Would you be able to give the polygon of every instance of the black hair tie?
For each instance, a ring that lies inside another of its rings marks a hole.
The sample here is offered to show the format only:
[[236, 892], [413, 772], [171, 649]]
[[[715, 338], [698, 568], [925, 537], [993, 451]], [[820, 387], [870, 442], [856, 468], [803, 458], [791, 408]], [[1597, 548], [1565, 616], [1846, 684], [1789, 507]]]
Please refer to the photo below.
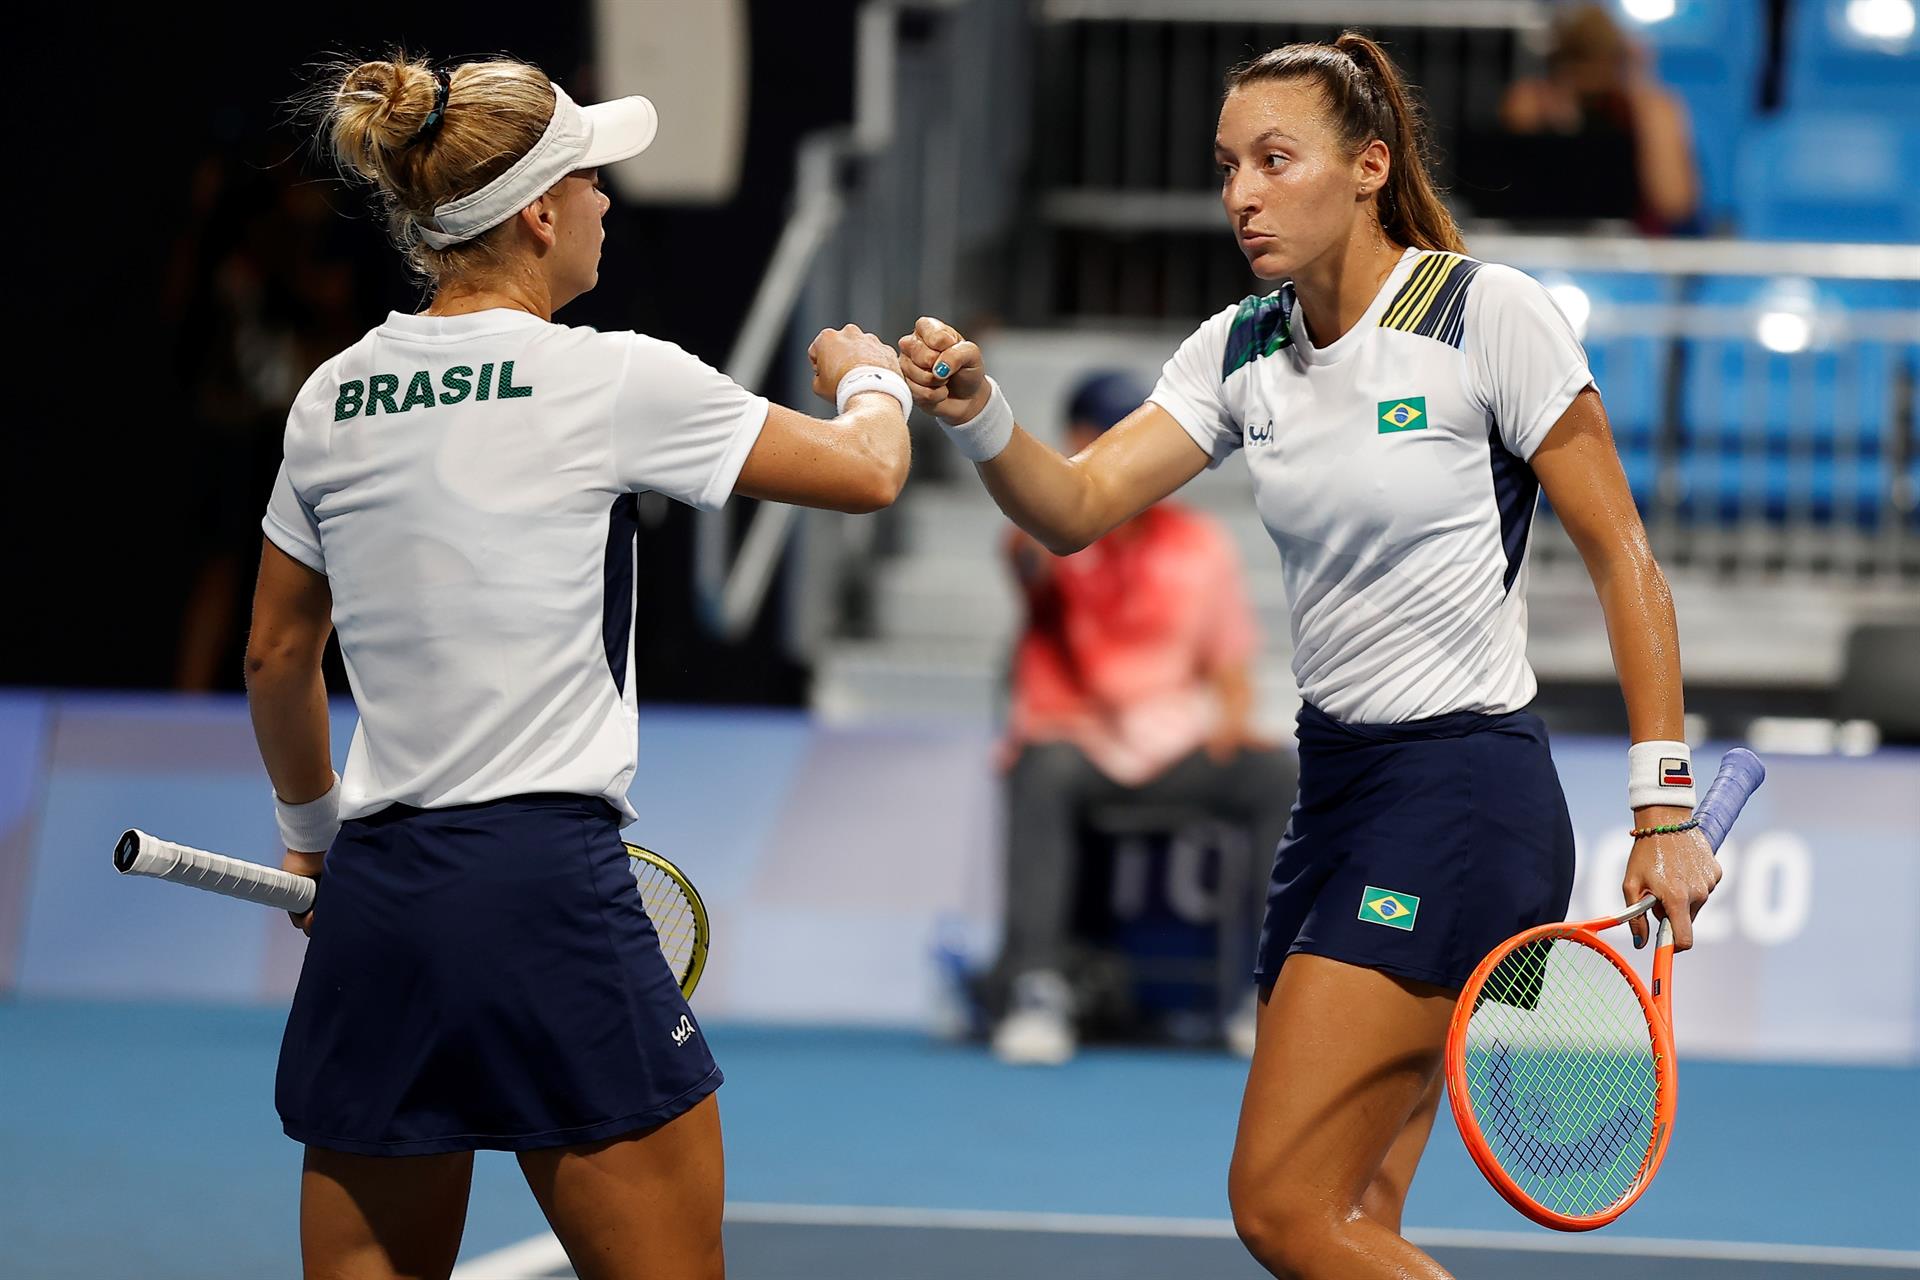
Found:
[[403, 149], [408, 149], [433, 137], [442, 126], [450, 89], [450, 76], [445, 70], [434, 72], [437, 84], [434, 106], [416, 133], [403, 144]]

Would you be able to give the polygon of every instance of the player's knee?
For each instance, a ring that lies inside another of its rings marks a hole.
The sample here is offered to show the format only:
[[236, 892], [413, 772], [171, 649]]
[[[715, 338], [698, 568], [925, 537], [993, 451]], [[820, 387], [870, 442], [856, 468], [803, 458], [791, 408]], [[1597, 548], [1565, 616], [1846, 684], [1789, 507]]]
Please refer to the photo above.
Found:
[[1244, 1247], [1263, 1268], [1282, 1280], [1306, 1280], [1313, 1275], [1313, 1259], [1324, 1254], [1324, 1235], [1301, 1215], [1285, 1212], [1271, 1212], [1264, 1207], [1235, 1210], [1234, 1219], [1236, 1231]]
[[1236, 1233], [1251, 1255], [1273, 1274], [1282, 1278], [1310, 1276], [1314, 1258], [1323, 1257], [1338, 1227], [1338, 1215], [1314, 1192], [1282, 1176], [1246, 1178], [1236, 1169], [1229, 1186], [1230, 1205]]

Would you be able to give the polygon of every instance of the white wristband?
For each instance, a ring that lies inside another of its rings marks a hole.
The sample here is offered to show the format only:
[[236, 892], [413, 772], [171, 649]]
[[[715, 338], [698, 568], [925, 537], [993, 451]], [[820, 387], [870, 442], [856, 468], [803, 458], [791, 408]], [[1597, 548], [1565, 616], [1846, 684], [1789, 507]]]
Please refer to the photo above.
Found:
[[303, 804], [288, 804], [275, 795], [275, 814], [285, 849], [296, 852], [323, 852], [329, 849], [339, 829], [340, 777], [335, 772], [333, 783], [323, 796]]
[[1696, 803], [1689, 748], [1685, 742], [1657, 740], [1634, 743], [1629, 750], [1629, 806], [1634, 809], [1652, 805], [1660, 805], [1693, 808]]
[[878, 392], [890, 395], [900, 404], [903, 416], [909, 416], [913, 407], [910, 390], [904, 378], [896, 371], [877, 366], [857, 366], [844, 374], [836, 389], [836, 414], [845, 414], [849, 400], [855, 395], [870, 392]]
[[973, 462], [978, 463], [989, 461], [1004, 451], [1011, 439], [1015, 423], [1010, 404], [994, 379], [989, 376], [987, 380], [991, 390], [988, 402], [974, 417], [959, 425], [942, 422], [943, 429], [959, 451]]

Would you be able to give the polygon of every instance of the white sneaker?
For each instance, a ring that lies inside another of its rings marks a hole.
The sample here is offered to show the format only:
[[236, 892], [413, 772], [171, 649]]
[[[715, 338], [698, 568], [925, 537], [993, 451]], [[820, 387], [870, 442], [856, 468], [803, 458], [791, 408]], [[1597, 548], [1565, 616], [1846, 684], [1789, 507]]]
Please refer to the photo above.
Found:
[[1250, 1059], [1254, 1053], [1259, 1006], [1256, 992], [1249, 991], [1245, 1001], [1228, 1020], [1225, 1027], [1225, 1038], [1230, 1051], [1244, 1059]]
[[1078, 1043], [1072, 1019], [1072, 990], [1062, 976], [1049, 970], [1020, 975], [1014, 984], [1011, 1011], [995, 1026], [991, 1046], [996, 1057], [1006, 1064], [1058, 1066], [1072, 1059]]

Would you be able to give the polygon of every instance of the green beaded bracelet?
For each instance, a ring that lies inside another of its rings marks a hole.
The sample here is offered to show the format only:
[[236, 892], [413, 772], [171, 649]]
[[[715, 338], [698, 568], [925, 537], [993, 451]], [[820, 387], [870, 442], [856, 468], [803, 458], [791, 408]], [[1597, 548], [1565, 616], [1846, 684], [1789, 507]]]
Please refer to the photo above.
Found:
[[1635, 840], [1652, 836], [1682, 833], [1696, 829], [1701, 825], [1700, 819], [1693, 817], [1679, 823], [1632, 829], [1630, 834]]

